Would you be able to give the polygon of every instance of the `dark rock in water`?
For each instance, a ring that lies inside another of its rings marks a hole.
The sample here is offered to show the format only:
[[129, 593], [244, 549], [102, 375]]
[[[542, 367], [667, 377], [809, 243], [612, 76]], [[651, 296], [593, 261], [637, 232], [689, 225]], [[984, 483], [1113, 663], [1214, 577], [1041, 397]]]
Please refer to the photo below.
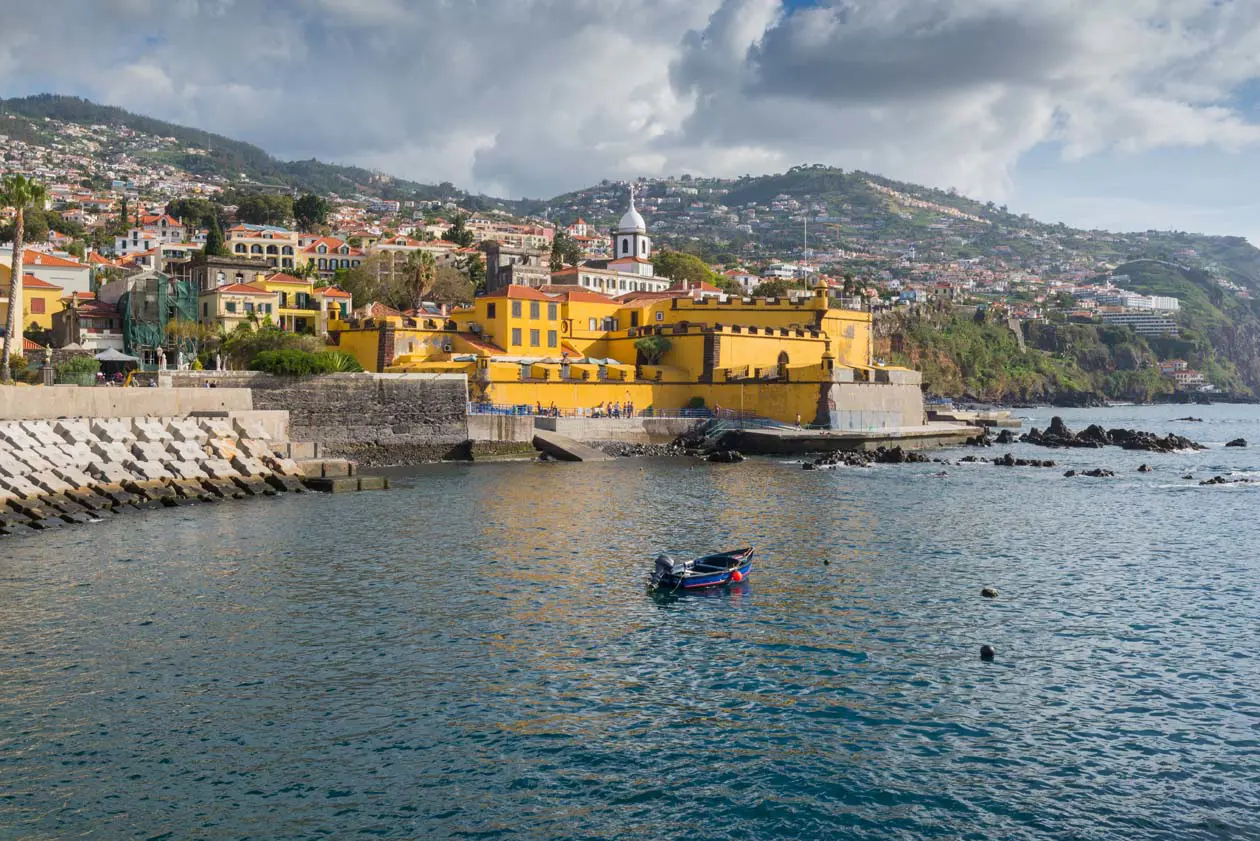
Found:
[[1218, 475], [1210, 479], [1199, 482], [1200, 486], [1230, 485], [1241, 484], [1254, 484], [1257, 480], [1249, 478], [1230, 479], [1226, 477]]
[[982, 589], [981, 593], [981, 597], [991, 599], [996, 598], [998, 594], [996, 589], [987, 587]]
[[1203, 418], [1198, 418], [1191, 416], [1186, 417], [1174, 419], [1176, 423], [1177, 422], [1190, 422], [1199, 423], [1203, 422]]
[[1182, 477], [1183, 480], [1193, 480], [1194, 476], [1191, 474], [1187, 474], [1183, 476]]
[[871, 452], [855, 451], [838, 451], [826, 454], [811, 462], [806, 462], [802, 468], [811, 470], [848, 466], [866, 467], [875, 464], [932, 463], [932, 459], [918, 451], [907, 451], [900, 447], [887, 448], [880, 447]]
[[1104, 469], [1093, 469], [1095, 470], [1085, 471], [1079, 475], [1095, 478], [1108, 478], [1116, 476], [1113, 471]]
[[1051, 436], [1062, 438], [1073, 438], [1074, 434], [1066, 425], [1060, 416], [1054, 416], [1046, 433]]
[[1009, 445], [1015, 443], [1016, 438], [1012, 431], [1008, 429], [1004, 429], [999, 432], [994, 441], [997, 445]]
[[996, 652], [994, 648], [990, 645], [985, 644], [980, 647], [980, 658], [986, 661], [990, 661], [995, 658]]
[[743, 462], [745, 458], [742, 454], [734, 450], [719, 450], [709, 455], [707, 461], [714, 463], [723, 463], [730, 464]]
[[1029, 459], [1015, 458], [1012, 454], [1008, 453], [1003, 456], [998, 457], [993, 460], [992, 464], [996, 466], [1052, 468], [1056, 466], [1055, 462], [1051, 460]]
[[966, 446], [983, 447], [989, 447], [993, 445], [993, 440], [990, 436], [988, 429], [984, 429], [980, 435], [967, 439]]
[[1076, 470], [1069, 470], [1064, 473], [1064, 478], [1072, 478], [1078, 475]]
[[1034, 428], [1018, 439], [1023, 442], [1046, 447], [1098, 448], [1108, 446], [1118, 446], [1126, 449], [1165, 453], [1181, 450], [1200, 450], [1205, 448], [1187, 438], [1171, 434], [1161, 438], [1153, 433], [1134, 430], [1118, 429], [1106, 430], [1097, 425], [1092, 425], [1079, 433], [1072, 433], [1057, 416], [1044, 433]]
[[1137, 471], [1143, 473], [1152, 472], [1152, 468], [1145, 464], [1143, 464], [1138, 467]]
[[960, 464], [967, 463], [965, 464], [978, 463], [988, 463], [988, 459], [972, 456], [967, 456], [960, 459]]
[[1247, 441], [1243, 438], [1239, 438], [1231, 441], [1225, 444], [1226, 447], [1233, 447], [1244, 448], [1248, 446]]

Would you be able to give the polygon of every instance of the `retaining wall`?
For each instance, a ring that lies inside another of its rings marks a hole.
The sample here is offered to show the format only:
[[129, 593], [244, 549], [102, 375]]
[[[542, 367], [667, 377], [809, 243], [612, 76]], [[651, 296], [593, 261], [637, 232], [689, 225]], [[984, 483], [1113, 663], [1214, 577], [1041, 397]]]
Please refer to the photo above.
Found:
[[889, 430], [905, 427], [916, 427], [926, 423], [921, 387], [913, 383], [897, 384], [835, 383], [826, 389], [831, 429], [860, 431]]
[[33, 420], [66, 418], [179, 417], [196, 413], [246, 411], [255, 408], [250, 390], [242, 388], [196, 388], [84, 387], [68, 386], [0, 386], [0, 420]]
[[631, 418], [558, 418], [540, 417], [535, 420], [537, 428], [558, 433], [578, 441], [613, 441], [645, 444], [668, 443], [706, 423], [707, 419], [637, 417]]
[[502, 442], [529, 443], [533, 440], [535, 425], [535, 416], [497, 415], [469, 415], [468, 420], [468, 435], [473, 442]]
[[323, 454], [356, 459], [366, 465], [414, 463], [467, 456], [469, 433], [467, 410], [467, 378], [461, 374], [335, 374], [303, 378], [281, 377], [259, 372], [174, 372], [161, 378], [176, 388], [216, 383], [216, 388], [203, 390], [211, 393], [228, 388], [250, 388], [254, 409], [288, 410], [290, 439], [318, 443]]

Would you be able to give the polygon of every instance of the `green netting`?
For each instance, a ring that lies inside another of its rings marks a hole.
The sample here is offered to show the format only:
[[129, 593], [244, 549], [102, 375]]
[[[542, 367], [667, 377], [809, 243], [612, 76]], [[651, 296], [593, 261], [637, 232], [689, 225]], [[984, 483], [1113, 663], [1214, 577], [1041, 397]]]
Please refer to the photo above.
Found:
[[167, 337], [167, 325], [172, 321], [197, 321], [197, 293], [193, 281], [175, 279], [158, 274], [147, 278], [138, 279], [119, 301], [119, 307], [123, 315], [123, 328], [126, 353], [144, 358], [144, 351], [153, 351], [162, 346], [170, 353], [196, 354], [196, 341], [189, 339], [175, 340]]

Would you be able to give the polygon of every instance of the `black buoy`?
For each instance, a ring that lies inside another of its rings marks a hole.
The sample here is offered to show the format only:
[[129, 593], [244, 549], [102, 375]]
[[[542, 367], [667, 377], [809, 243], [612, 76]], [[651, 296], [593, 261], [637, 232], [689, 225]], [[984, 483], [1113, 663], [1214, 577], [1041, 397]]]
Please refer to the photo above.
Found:
[[990, 661], [994, 659], [996, 652], [992, 646], [986, 644], [981, 646], [980, 651], [981, 660]]
[[998, 593], [996, 589], [988, 587], [984, 587], [981, 592], [981, 597], [991, 599], [997, 597]]
[[831, 562], [827, 559], [824, 559], [823, 563], [825, 564], [823, 565], [829, 565], [830, 563]]

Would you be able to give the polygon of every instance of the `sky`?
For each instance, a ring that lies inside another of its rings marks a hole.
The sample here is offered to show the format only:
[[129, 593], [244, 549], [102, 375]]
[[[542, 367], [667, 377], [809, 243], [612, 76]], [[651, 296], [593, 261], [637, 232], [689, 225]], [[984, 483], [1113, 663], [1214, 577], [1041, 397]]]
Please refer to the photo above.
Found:
[[422, 182], [450, 181], [468, 190], [509, 197], [547, 197], [609, 179], [682, 174], [728, 176], [782, 171], [796, 164], [822, 163], [963, 192], [1054, 223], [1123, 230], [1162, 228], [1246, 236], [1260, 245], [1260, 200], [1253, 187], [1260, 172], [1260, 0], [90, 0], [0, 0], [0, 97], [45, 92], [72, 94], [255, 143], [278, 157], [358, 164]]

